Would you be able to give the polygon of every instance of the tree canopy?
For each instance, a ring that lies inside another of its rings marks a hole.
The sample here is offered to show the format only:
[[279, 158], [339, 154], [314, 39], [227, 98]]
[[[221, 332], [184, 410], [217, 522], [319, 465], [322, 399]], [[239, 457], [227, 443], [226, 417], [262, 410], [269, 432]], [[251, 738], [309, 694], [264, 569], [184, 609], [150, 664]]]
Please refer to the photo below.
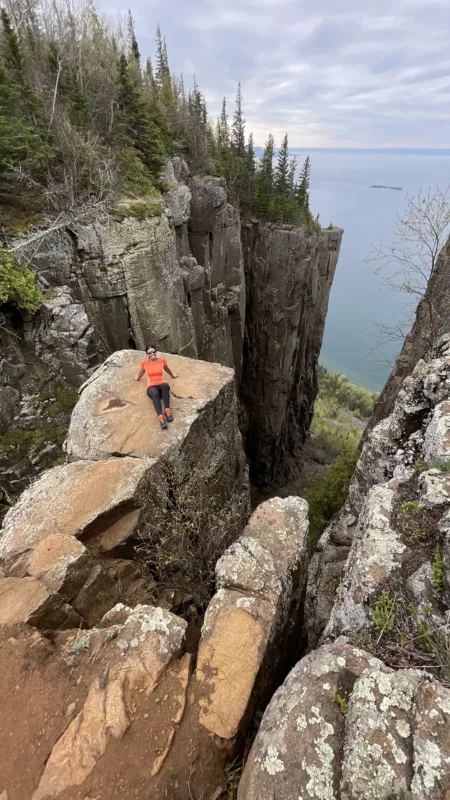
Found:
[[217, 174], [226, 177], [230, 199], [245, 217], [315, 226], [309, 208], [309, 158], [296, 184], [296, 161], [290, 157], [286, 134], [277, 156], [273, 135], [269, 136], [262, 157], [257, 161], [252, 133], [247, 136], [242, 86], [237, 87], [235, 110], [229, 119], [225, 99], [217, 125], [211, 125], [204, 96], [196, 83], [186, 92], [183, 77], [177, 77], [170, 70], [167, 43], [158, 24], [156, 31], [155, 53], [145, 58], [140, 52], [132, 12], [115, 30], [99, 15], [92, 0], [80, 0], [75, 13], [73, 5], [57, 0], [49, 4], [37, 0], [25, 9], [25, 0], [8, 0], [0, 12], [0, 204], [58, 212], [92, 201], [108, 199], [123, 191], [136, 197], [158, 188], [161, 169], [168, 156], [181, 155], [187, 160], [193, 174]]

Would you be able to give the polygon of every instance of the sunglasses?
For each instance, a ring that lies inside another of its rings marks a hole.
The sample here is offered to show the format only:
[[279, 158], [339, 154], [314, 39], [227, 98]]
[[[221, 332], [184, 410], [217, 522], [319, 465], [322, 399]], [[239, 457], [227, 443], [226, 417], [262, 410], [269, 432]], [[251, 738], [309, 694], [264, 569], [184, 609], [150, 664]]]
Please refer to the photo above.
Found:
[[147, 351], [147, 355], [151, 355], [156, 354], [156, 350], [150, 350], [152, 351]]

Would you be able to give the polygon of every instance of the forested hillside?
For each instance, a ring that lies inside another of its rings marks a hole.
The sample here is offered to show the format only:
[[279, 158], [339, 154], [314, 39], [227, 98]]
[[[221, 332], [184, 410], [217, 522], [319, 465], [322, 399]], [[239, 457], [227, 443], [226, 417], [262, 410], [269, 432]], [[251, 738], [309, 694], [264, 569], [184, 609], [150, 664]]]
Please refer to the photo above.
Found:
[[215, 125], [209, 119], [204, 96], [196, 83], [187, 91], [182, 78], [171, 73], [165, 40], [158, 26], [154, 58], [141, 56], [131, 12], [125, 24], [114, 28], [102, 19], [91, 2], [80, 3], [76, 14], [71, 5], [61, 3], [28, 5], [22, 0], [8, 0], [0, 12], [0, 199], [4, 235], [9, 221], [36, 213], [52, 216], [82, 204], [109, 201], [122, 194], [134, 197], [150, 196], [162, 188], [159, 177], [167, 156], [183, 155], [193, 174], [217, 174], [226, 177], [230, 200], [240, 208], [243, 215], [315, 226], [309, 207], [310, 162], [308, 157], [296, 183], [296, 160], [290, 157], [287, 136], [283, 140], [274, 166], [275, 142], [270, 134], [260, 163], [256, 162], [252, 134], [247, 137], [240, 85], [237, 91], [236, 108], [230, 121], [224, 99], [221, 116]]

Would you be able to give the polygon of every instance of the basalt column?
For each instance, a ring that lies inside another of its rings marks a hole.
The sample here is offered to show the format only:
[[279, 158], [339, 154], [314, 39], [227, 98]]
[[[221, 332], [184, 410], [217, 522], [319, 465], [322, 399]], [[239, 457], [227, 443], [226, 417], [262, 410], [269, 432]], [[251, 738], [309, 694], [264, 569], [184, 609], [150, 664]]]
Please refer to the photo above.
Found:
[[256, 483], [265, 484], [294, 475], [297, 470], [299, 453], [311, 420], [317, 388], [317, 365], [321, 347], [330, 290], [336, 267], [343, 232], [339, 229], [327, 230], [311, 235], [306, 230], [289, 226], [253, 223], [242, 226], [246, 289], [246, 319], [241, 399], [246, 417], [246, 441], [253, 479]]

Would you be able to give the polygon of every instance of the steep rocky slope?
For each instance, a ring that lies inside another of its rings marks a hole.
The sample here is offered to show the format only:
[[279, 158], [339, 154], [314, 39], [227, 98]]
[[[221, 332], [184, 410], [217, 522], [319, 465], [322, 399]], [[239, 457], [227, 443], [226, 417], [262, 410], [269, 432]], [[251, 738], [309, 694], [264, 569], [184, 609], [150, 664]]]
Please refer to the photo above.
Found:
[[450, 688], [449, 614], [450, 610], [449, 534], [450, 492], [448, 473], [450, 458], [450, 347], [447, 335], [435, 360], [418, 362], [411, 376], [404, 381], [390, 415], [374, 427], [363, 447], [345, 507], [323, 535], [310, 562], [305, 617], [310, 648], [317, 648], [298, 663], [268, 706], [247, 763], [239, 791], [240, 800], [315, 798], [377, 800], [399, 798], [447, 798], [450, 791]]

